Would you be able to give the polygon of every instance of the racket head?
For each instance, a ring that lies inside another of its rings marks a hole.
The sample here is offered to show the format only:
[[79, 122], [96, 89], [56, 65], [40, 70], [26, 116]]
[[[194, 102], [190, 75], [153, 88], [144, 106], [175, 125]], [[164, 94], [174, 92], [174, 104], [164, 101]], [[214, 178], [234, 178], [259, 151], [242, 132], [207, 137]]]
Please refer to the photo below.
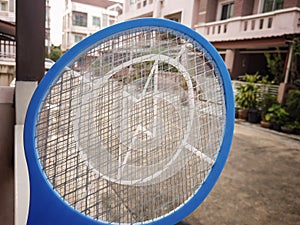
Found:
[[[30, 177], [30, 206], [29, 211], [28, 224], [87, 224], [118, 224], [121, 222], [113, 221], [108, 221], [94, 218], [87, 213], [80, 212], [76, 207], [70, 205], [54, 187], [52, 182], [48, 178], [49, 175], [44, 172], [42, 163], [40, 161], [39, 150], [37, 149], [36, 130], [40, 110], [43, 106], [45, 97], [49, 94], [49, 91], [54, 83], [58, 82], [59, 76], [65, 71], [70, 69], [69, 66], [73, 64], [81, 55], [86, 53], [95, 47], [101, 40], [105, 40], [119, 33], [125, 32], [144, 27], [154, 29], [169, 29], [179, 33], [187, 40], [204, 49], [207, 59], [211, 61], [217, 72], [223, 87], [224, 101], [224, 112], [226, 112], [222, 134], [222, 138], [217, 155], [202, 184], [197, 188], [193, 194], [188, 197], [178, 206], [169, 212], [152, 219], [136, 222], [144, 224], [174, 224], [180, 221], [187, 216], [199, 206], [209, 193], [215, 184], [224, 166], [229, 153], [233, 134], [234, 124], [234, 103], [230, 77], [226, 67], [221, 57], [213, 46], [204, 38], [200, 34], [181, 24], [172, 21], [161, 19], [148, 18], [146, 19], [138, 19], [117, 24], [102, 30], [94, 34], [83, 40], [63, 55], [48, 72], [44, 77], [38, 86], [32, 98], [27, 111], [24, 129], [24, 142], [26, 158]], [[120, 180], [119, 185], [128, 185], [125, 178], [124, 182]], [[150, 184], [146, 181], [142, 188]], [[117, 179], [112, 179], [108, 182], [116, 182]], [[105, 176], [101, 172], [99, 176]], [[129, 224], [132, 222], [126, 222], [123, 224]], [[155, 60], [155, 56], [151, 61]], [[168, 179], [167, 175], [164, 179]]]

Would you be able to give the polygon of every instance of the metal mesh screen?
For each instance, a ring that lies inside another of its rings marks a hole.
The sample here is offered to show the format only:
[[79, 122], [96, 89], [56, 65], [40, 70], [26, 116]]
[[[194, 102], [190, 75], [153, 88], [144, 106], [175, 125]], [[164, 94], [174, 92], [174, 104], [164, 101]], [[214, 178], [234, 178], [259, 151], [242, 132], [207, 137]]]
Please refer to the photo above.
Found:
[[151, 27], [145, 27], [120, 33], [100, 41], [74, 60], [60, 73], [44, 98], [38, 113], [35, 133], [36, 147], [42, 169], [55, 190], [66, 202], [77, 210], [95, 219], [113, 223], [134, 223], [154, 220], [176, 210], [192, 197], [204, 182], [216, 159], [222, 141], [225, 125], [225, 103], [222, 82], [218, 71], [208, 55], [202, 47], [187, 37], [170, 29]]

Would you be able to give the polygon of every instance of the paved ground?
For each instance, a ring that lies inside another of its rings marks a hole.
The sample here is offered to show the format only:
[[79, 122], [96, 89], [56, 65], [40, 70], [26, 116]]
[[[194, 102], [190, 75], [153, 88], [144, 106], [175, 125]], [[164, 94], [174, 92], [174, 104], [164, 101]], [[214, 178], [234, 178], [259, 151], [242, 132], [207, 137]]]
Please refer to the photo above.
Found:
[[192, 214], [179, 224], [184, 225], [279, 225], [295, 225], [300, 224], [300, 136], [292, 135], [288, 135], [262, 128], [258, 125], [252, 125], [238, 120], [235, 127], [235, 133], [231, 152], [223, 173], [211, 193], [200, 207]]
[[[300, 136], [293, 136], [280, 133], [238, 121], [235, 127], [235, 133], [231, 152], [227, 163], [223, 172], [214, 189], [201, 206], [192, 214], [179, 224], [184, 225], [300, 225]], [[1, 224], [12, 224], [12, 210], [8, 208], [9, 213], [2, 208], [7, 208], [7, 204], [3, 201], [5, 196], [9, 196], [13, 189], [9, 186], [9, 192], [1, 191], [2, 207], [0, 213]], [[13, 180], [11, 175], [7, 182], [11, 185]]]

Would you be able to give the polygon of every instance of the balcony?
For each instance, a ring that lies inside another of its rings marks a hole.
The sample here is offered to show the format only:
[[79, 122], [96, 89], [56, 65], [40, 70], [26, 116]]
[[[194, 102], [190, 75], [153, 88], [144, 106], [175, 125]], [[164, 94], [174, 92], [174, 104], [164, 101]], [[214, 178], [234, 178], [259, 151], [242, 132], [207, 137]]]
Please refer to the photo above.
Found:
[[119, 19], [122, 21], [123, 20], [127, 20], [132, 18], [143, 17], [152, 17], [155, 10], [154, 6], [155, 8], [154, 0], [136, 0], [135, 3], [129, 5], [128, 8], [125, 13], [127, 15], [122, 14]]
[[212, 42], [227, 41], [242, 40], [246, 39], [263, 38], [286, 35], [287, 34], [291, 34], [300, 33], [300, 8], [296, 7], [292, 8], [284, 9], [266, 13], [253, 15], [242, 17], [236, 17], [226, 20], [219, 21], [201, 24], [196, 25], [196, 31], [205, 36], [208, 40]]

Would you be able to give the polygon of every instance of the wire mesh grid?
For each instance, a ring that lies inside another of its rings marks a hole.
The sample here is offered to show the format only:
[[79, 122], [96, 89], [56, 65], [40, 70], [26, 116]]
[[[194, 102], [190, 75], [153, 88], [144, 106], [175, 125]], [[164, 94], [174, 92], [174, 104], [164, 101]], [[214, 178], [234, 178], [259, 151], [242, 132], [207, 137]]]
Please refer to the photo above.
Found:
[[62, 71], [45, 96], [39, 109], [35, 132], [36, 146], [41, 167], [54, 190], [71, 206], [82, 213], [94, 219], [116, 224], [125, 223], [132, 224], [155, 220], [177, 209], [190, 199], [202, 185], [214, 164], [219, 151], [223, 136], [225, 124], [225, 103], [222, 83], [218, 70], [203, 48], [188, 37], [170, 29], [154, 27], [144, 27], [130, 30], [117, 34], [99, 42], [86, 52], [84, 52]]

